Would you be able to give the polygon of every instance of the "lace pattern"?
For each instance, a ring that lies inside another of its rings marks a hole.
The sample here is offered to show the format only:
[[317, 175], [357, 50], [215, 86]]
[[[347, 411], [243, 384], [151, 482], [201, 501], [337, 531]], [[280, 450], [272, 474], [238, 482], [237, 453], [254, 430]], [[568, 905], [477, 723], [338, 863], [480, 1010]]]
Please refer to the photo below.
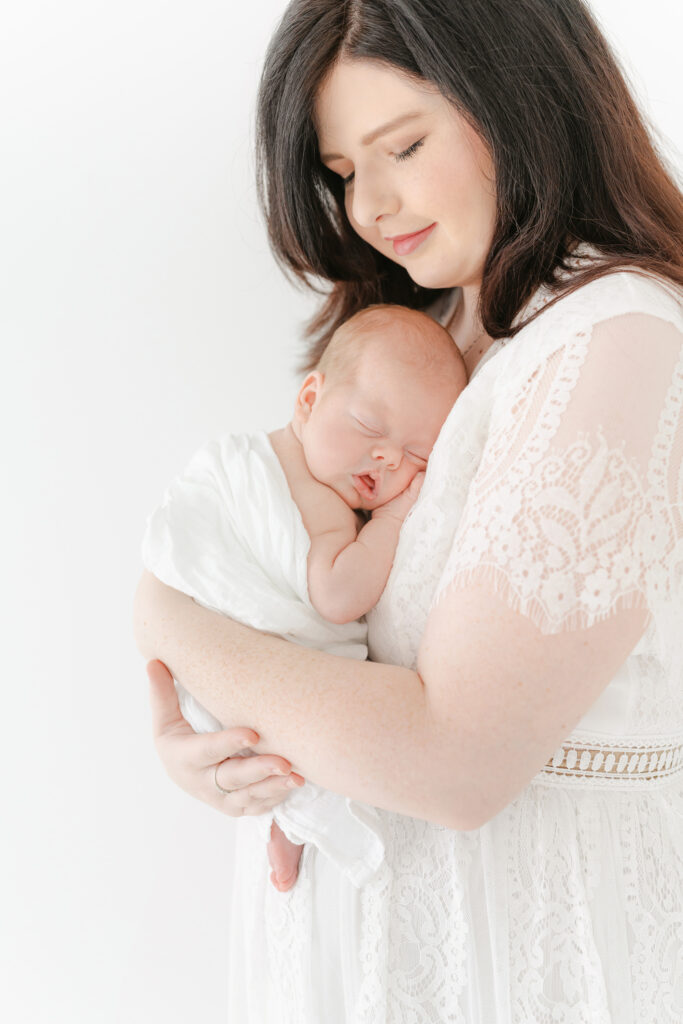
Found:
[[572, 742], [559, 747], [542, 771], [542, 775], [562, 780], [566, 783], [576, 782], [580, 783], [642, 785], [668, 779], [675, 775], [683, 779], [683, 739], [679, 736], [669, 740], [655, 739], [633, 739], [629, 742], [601, 741], [594, 738], [581, 742], [574, 736]]
[[[443, 576], [446, 584], [466, 585], [476, 579], [487, 579], [517, 609], [531, 618], [543, 632], [585, 628], [611, 614], [618, 601], [623, 608], [656, 603], [671, 597], [671, 576], [680, 552], [680, 526], [673, 517], [677, 505], [670, 493], [664, 452], [672, 450], [672, 436], [665, 438], [661, 422], [648, 472], [651, 483], [647, 490], [638, 463], [624, 451], [625, 441], [618, 447], [609, 445], [599, 421], [592, 432], [578, 431], [576, 440], [562, 449], [549, 447], [559, 431], [588, 352], [588, 338], [581, 332], [572, 345], [555, 356], [550, 365], [530, 379], [527, 392], [516, 401], [488, 445]], [[665, 422], [675, 432], [681, 412], [682, 350], [666, 400]], [[524, 413], [545, 378], [549, 378], [542, 408], [523, 442], [519, 440], [526, 418]]]
[[[248, 1020], [283, 1024], [470, 1024], [679, 1024], [683, 1017], [683, 686], [682, 413], [681, 306], [660, 284], [625, 273], [595, 281], [545, 311], [507, 344], [495, 343], [459, 398], [434, 449], [419, 500], [404, 524], [391, 576], [381, 600], [368, 618], [371, 657], [413, 668], [429, 611], [439, 594], [484, 572], [510, 603], [548, 632], [587, 627], [631, 602], [647, 605], [651, 618], [637, 645], [600, 699], [516, 799], [478, 830], [459, 831], [379, 810], [386, 859], [369, 883], [351, 894], [353, 927], [339, 937], [344, 952], [359, 946], [354, 1008], [326, 1004], [323, 1016], [310, 1007], [312, 900], [323, 898], [305, 849], [298, 883], [289, 894], [267, 893], [250, 912], [249, 925], [259, 937], [265, 914], [271, 1009], [266, 1017], [256, 1002]], [[257, 962], [263, 948], [252, 940], [246, 960]], [[256, 866], [266, 889], [265, 852]]]
[[457, 999], [466, 991], [469, 935], [466, 892], [463, 882], [470, 869], [472, 841], [453, 842], [451, 832], [438, 826], [402, 816], [383, 814], [383, 826], [388, 836], [391, 854], [376, 877], [363, 889], [362, 898], [364, 939], [361, 954], [365, 976], [356, 1008], [357, 1024], [375, 1024], [379, 1021], [413, 1024], [429, 1021], [468, 1024], [469, 1018]]
[[305, 846], [302, 854], [297, 882], [285, 899], [269, 882], [266, 890], [265, 913], [267, 944], [266, 954], [272, 969], [271, 977], [273, 985], [273, 1004], [278, 1007], [282, 1024], [297, 1024], [308, 1017], [307, 1003], [311, 980], [306, 967], [308, 962], [307, 939], [311, 932], [311, 882], [309, 861], [314, 848]]
[[683, 880], [683, 790], [662, 790], [655, 799], [645, 794], [564, 791], [533, 784], [483, 830], [461, 833], [394, 815], [384, 816], [389, 856], [379, 875], [363, 889], [363, 980], [353, 1024], [453, 1024], [615, 1024], [676, 1024], [683, 1013], [683, 914], [680, 897]]
[[[683, 1020], [683, 634], [682, 468], [683, 454], [683, 323], [680, 300], [655, 283], [621, 273], [587, 286], [543, 313], [506, 345], [497, 342], [455, 405], [431, 457], [422, 493], [404, 526], [389, 584], [369, 620], [371, 657], [414, 667], [429, 611], [448, 587], [485, 579], [511, 606], [532, 619], [543, 633], [586, 628], [626, 607], [648, 607], [650, 617], [645, 633], [605, 694], [600, 717], [592, 709], [518, 798], [480, 829], [462, 833], [383, 812], [387, 857], [381, 873], [363, 891], [363, 978], [357, 1023], [477, 1024], [670, 1024]], [[609, 386], [609, 369], [618, 367], [631, 387]], [[646, 337], [650, 362], [628, 377], [641, 358]]]

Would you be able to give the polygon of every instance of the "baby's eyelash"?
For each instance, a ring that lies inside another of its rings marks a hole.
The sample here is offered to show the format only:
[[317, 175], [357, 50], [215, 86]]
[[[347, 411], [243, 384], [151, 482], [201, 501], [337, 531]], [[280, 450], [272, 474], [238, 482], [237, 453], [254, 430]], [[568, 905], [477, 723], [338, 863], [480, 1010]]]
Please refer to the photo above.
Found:
[[[424, 144], [425, 138], [423, 137], [415, 142], [404, 151], [395, 154], [395, 159], [398, 161], [402, 161], [408, 159]], [[351, 184], [355, 176], [355, 172], [351, 172], [348, 176], [342, 178], [342, 182], [345, 187]]]
[[355, 421], [361, 429], [366, 432], [369, 436], [378, 438], [382, 436], [382, 432], [375, 428], [367, 425], [361, 421], [357, 420]]

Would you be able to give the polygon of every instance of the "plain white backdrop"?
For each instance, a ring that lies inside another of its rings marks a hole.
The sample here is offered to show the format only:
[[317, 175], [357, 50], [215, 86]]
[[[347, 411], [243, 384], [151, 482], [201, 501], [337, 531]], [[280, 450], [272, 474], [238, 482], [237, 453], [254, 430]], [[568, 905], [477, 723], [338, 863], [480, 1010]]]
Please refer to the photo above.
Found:
[[[226, 927], [233, 844], [239, 824], [188, 798], [167, 780], [152, 746], [144, 666], [131, 637], [131, 601], [141, 567], [139, 549], [146, 516], [198, 446], [225, 431], [276, 427], [288, 419], [304, 322], [316, 303], [286, 282], [272, 259], [256, 206], [252, 151], [253, 108], [261, 58], [284, 1], [157, 0], [23, 0], [4, 13], [0, 54], [0, 291], [2, 479], [4, 713], [0, 743], [0, 1015], [11, 1024], [217, 1024], [225, 1022]], [[619, 52], [643, 105], [664, 137], [672, 163], [683, 149], [680, 55], [681, 14], [678, 0], [593, 0], [593, 8]]]

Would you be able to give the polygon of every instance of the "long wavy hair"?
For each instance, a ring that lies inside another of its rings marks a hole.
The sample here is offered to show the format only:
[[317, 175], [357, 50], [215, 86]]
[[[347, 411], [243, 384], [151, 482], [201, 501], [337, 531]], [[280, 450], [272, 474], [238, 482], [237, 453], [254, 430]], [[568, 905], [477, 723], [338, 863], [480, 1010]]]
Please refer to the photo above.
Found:
[[[527, 321], [512, 323], [539, 286], [545, 283], [561, 295], [618, 267], [638, 268], [683, 285], [683, 198], [640, 113], [611, 50], [582, 0], [294, 0], [288, 7], [269, 46], [260, 84], [257, 113], [257, 180], [259, 197], [274, 254], [287, 273], [324, 295], [323, 305], [306, 330], [311, 342], [307, 366], [315, 364], [337, 326], [367, 304], [389, 302], [422, 309], [442, 293], [415, 285], [406, 270], [369, 246], [352, 229], [345, 212], [342, 180], [321, 163], [313, 120], [314, 103], [320, 86], [338, 58], [369, 59], [436, 86], [477, 131], [492, 153], [497, 193], [497, 220], [483, 272], [479, 311], [483, 327], [493, 338], [513, 336]], [[606, 258], [567, 275], [567, 259], [576, 242], [592, 243]]]

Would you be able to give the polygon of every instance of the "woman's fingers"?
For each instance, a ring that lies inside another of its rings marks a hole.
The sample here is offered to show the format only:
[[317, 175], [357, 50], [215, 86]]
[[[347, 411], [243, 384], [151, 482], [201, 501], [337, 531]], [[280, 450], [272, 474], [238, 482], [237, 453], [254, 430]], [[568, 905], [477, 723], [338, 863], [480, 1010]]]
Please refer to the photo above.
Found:
[[185, 732], [192, 732], [191, 728], [181, 714], [179, 703], [172, 676], [166, 666], [159, 660], [154, 660], [147, 663], [146, 669], [150, 684], [150, 701], [152, 716], [152, 725], [154, 736], [156, 740], [169, 733]]
[[249, 788], [251, 797], [270, 797], [279, 792], [287, 791], [286, 783], [292, 778], [296, 784], [303, 784], [303, 778], [291, 770], [291, 766], [284, 758], [271, 755], [243, 758], [237, 757], [228, 759], [212, 770], [215, 779], [224, 790], [239, 790]]
[[[271, 776], [261, 782], [246, 786], [237, 790], [224, 798], [227, 805], [224, 809], [226, 813], [233, 814], [256, 815], [261, 814], [283, 802], [292, 790], [286, 786], [286, 780]], [[296, 776], [297, 784], [303, 784], [302, 776]]]
[[[260, 737], [253, 729], [240, 727], [207, 734], [196, 734], [182, 715], [172, 675], [164, 664], [158, 660], [149, 661], [146, 667], [150, 685], [150, 701], [152, 713], [153, 732], [156, 740], [173, 735], [183, 734], [191, 740], [183, 745], [187, 759], [199, 765], [215, 764], [257, 743]], [[198, 742], [191, 742], [194, 736]]]
[[[182, 715], [172, 675], [162, 661], [154, 660], [146, 664], [150, 685], [150, 700], [155, 743], [167, 773], [185, 791], [233, 817], [261, 814], [282, 802], [291, 791], [286, 784], [290, 778], [297, 785], [303, 785], [305, 780], [291, 769], [291, 765], [285, 758], [272, 754], [239, 756], [248, 747], [259, 743], [259, 734], [249, 727], [238, 727], [214, 733], [196, 734]], [[216, 780], [221, 788], [230, 792], [222, 793], [216, 785]]]
[[[252, 729], [237, 727], [216, 732], [201, 734], [197, 734], [197, 743], [192, 745], [191, 755], [193, 762], [200, 766], [215, 765], [227, 759], [239, 755], [247, 748], [258, 742], [259, 736]], [[247, 756], [238, 760], [247, 760], [251, 759]], [[189, 743], [186, 750], [190, 751]]]
[[[293, 772], [286, 778], [270, 776], [262, 781], [252, 784], [241, 791], [248, 800], [245, 809], [245, 813], [259, 814], [281, 803], [295, 788], [299, 788], [305, 781], [302, 776]], [[294, 782], [294, 786], [287, 785], [290, 780]]]

